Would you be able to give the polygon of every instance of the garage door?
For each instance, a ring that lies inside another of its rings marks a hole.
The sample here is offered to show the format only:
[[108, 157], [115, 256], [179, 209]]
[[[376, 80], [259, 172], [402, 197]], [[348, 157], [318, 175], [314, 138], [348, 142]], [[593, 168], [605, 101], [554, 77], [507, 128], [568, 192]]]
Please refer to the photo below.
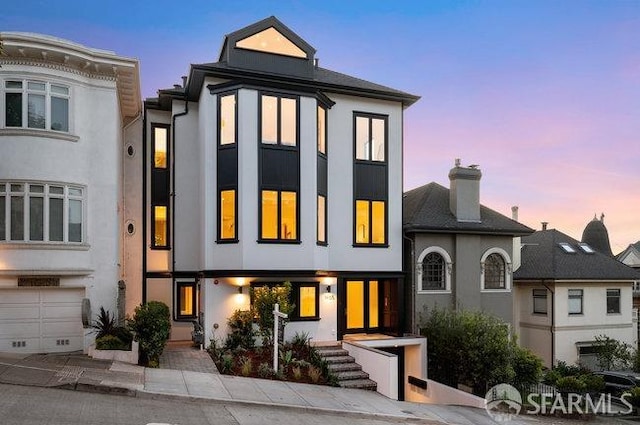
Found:
[[81, 318], [81, 307], [85, 289], [69, 288], [50, 288], [44, 289], [18, 288], [6, 289], [2, 288], [0, 292], [0, 352], [45, 353], [74, 351], [83, 349], [83, 330]]

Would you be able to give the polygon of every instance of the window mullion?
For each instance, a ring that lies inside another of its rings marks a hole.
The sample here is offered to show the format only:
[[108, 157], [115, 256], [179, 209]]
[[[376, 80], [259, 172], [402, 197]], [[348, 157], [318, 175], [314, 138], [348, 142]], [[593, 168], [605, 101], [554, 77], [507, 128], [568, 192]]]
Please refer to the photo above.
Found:
[[63, 189], [63, 243], [69, 243], [68, 234], [69, 211], [68, 192], [68, 188], [65, 186]]
[[49, 242], [49, 220], [50, 222], [49, 215], [50, 214], [49, 207], [49, 185], [45, 183], [44, 187], [43, 198], [43, 242]]
[[276, 238], [279, 240], [285, 239], [282, 236], [282, 191], [277, 191], [277, 212], [276, 216], [277, 226], [277, 234]]
[[276, 137], [276, 145], [282, 145], [282, 139], [281, 141], [282, 133], [281, 102], [281, 97], [277, 96], [279, 97], [276, 97], [277, 101], [276, 102]]

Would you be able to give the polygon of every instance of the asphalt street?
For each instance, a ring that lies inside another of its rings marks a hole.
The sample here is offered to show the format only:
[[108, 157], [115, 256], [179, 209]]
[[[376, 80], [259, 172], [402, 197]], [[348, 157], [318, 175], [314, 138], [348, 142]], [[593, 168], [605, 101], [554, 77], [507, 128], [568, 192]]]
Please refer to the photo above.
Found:
[[346, 417], [336, 414], [325, 414], [314, 411], [307, 412], [276, 407], [260, 406], [248, 406], [235, 403], [223, 403], [204, 400], [190, 401], [158, 400], [103, 394], [99, 394], [65, 390], [0, 384], [0, 424], [5, 425], [159, 425], [249, 425], [256, 424], [267, 425], [286, 424], [325, 425], [364, 424], [419, 423], [414, 420], [391, 422], [387, 420], [380, 421], [373, 418], [365, 418]]

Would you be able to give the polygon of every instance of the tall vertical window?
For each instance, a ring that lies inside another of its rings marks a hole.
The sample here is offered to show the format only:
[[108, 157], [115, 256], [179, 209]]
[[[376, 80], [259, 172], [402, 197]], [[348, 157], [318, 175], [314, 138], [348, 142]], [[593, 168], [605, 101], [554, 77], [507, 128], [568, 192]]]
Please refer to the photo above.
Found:
[[607, 289], [606, 296], [607, 294], [607, 314], [619, 314], [621, 311], [620, 305], [621, 305], [621, 289]]
[[220, 193], [220, 233], [219, 238], [222, 240], [236, 240], [236, 201], [235, 190], [222, 190]]
[[84, 239], [83, 233], [84, 213], [84, 191], [82, 187], [44, 183], [2, 182], [0, 186], [0, 241], [55, 243], [82, 243]]
[[297, 99], [272, 95], [261, 94], [261, 140], [263, 144], [269, 144], [291, 146], [297, 146]]
[[386, 203], [382, 201], [356, 200], [355, 240], [356, 244], [382, 245], [386, 244]]
[[317, 241], [320, 243], [326, 243], [327, 239], [326, 218], [326, 200], [325, 196], [318, 195], [317, 200]]
[[421, 290], [425, 291], [428, 290], [446, 290], [445, 267], [445, 260], [442, 255], [437, 252], [431, 252], [426, 255], [422, 262], [422, 275]]
[[369, 116], [356, 116], [355, 124], [356, 126], [356, 160], [362, 160], [384, 162], [386, 154], [386, 118]]
[[168, 248], [170, 243], [170, 233], [169, 229], [170, 217], [169, 205], [170, 179], [169, 134], [170, 126], [161, 124], [151, 124], [151, 131], [152, 138], [151, 143], [151, 214], [151, 244], [152, 248]]
[[6, 80], [4, 84], [4, 102], [5, 110], [4, 123], [5, 127], [15, 127], [43, 129], [65, 132], [69, 132], [69, 108], [70, 92], [69, 87], [48, 82], [25, 80]]
[[484, 289], [506, 289], [506, 284], [505, 275], [506, 267], [504, 259], [500, 254], [492, 253], [486, 259], [484, 265]]
[[261, 239], [266, 240], [297, 240], [297, 192], [266, 190], [261, 191]]
[[237, 242], [238, 167], [237, 146], [238, 131], [237, 92], [218, 93], [218, 132], [217, 165], [216, 170], [218, 195], [218, 225], [217, 242]]
[[317, 141], [318, 153], [325, 154], [326, 156], [326, 128], [327, 122], [326, 118], [327, 114], [326, 108], [319, 106], [317, 108]]
[[568, 315], [576, 315], [583, 314], [583, 289], [568, 289]]

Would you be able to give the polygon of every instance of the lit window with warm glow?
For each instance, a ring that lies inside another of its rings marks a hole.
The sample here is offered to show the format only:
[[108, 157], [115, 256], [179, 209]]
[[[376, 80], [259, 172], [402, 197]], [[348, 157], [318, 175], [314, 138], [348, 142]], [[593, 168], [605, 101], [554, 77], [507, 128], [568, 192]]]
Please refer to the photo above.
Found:
[[236, 94], [232, 94], [228, 95], [220, 96], [219, 109], [220, 107], [220, 124], [219, 139], [221, 145], [227, 145], [236, 143]]
[[355, 243], [360, 244], [382, 245], [386, 244], [386, 217], [385, 210], [386, 206], [384, 201], [356, 200]]
[[167, 128], [163, 127], [154, 127], [154, 168], [167, 168], [167, 155], [168, 133]]
[[176, 282], [176, 301], [175, 305], [176, 311], [176, 317], [178, 320], [183, 319], [194, 319], [197, 315], [197, 293], [196, 284], [193, 280], [186, 282]]
[[293, 146], [297, 146], [297, 99], [263, 94], [261, 97], [261, 139], [263, 144], [267, 144]]
[[321, 243], [326, 243], [326, 200], [325, 196], [319, 195], [317, 197], [317, 241]]
[[262, 52], [289, 56], [299, 58], [306, 58], [306, 53], [295, 44], [276, 29], [273, 26], [236, 42], [236, 47], [251, 50]]
[[347, 303], [346, 311], [347, 317], [347, 329], [359, 329], [364, 328], [364, 321], [365, 317], [363, 300], [364, 302], [364, 281], [347, 281], [346, 285], [347, 289], [346, 293]]
[[316, 306], [317, 294], [317, 288], [314, 286], [301, 286], [299, 289], [299, 316], [302, 318], [309, 318], [317, 316]]
[[378, 310], [379, 302], [379, 292], [378, 281], [372, 279], [369, 283], [369, 328], [377, 328], [379, 324], [379, 314]]
[[289, 191], [282, 191], [262, 190], [261, 195], [262, 216], [261, 223], [261, 238], [265, 240], [297, 240], [297, 193]]
[[368, 116], [356, 115], [355, 120], [355, 154], [357, 160], [384, 162], [386, 153], [386, 118]]
[[232, 240], [236, 238], [236, 210], [235, 205], [236, 201], [235, 190], [222, 190], [220, 193], [220, 233], [219, 238], [223, 240]]
[[154, 240], [154, 246], [159, 247], [166, 247], [168, 244], [167, 213], [167, 206], [154, 206], [153, 210]]
[[317, 109], [317, 138], [318, 152], [326, 155], [326, 117], [327, 113], [325, 108], [318, 106]]

